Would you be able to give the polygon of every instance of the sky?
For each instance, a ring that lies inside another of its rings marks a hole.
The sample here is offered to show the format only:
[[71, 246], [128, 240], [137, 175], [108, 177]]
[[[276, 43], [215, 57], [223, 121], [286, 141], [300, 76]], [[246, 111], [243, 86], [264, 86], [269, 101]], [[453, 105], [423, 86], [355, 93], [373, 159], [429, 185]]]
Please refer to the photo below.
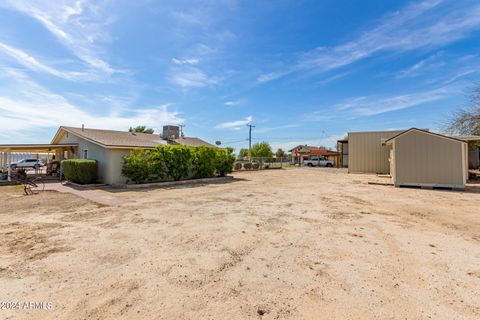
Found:
[[255, 1], [246, 0], [160, 1], [141, 0], [135, 1], [0, 0], [0, 137], [0, 143], [49, 143], [60, 125], [104, 129], [127, 130], [130, 126], [145, 125], [159, 132], [164, 124], [185, 124], [184, 134], [238, 149], [248, 146], [248, 124], [253, 124], [252, 142], [268, 141], [274, 148], [288, 149], [299, 144], [333, 146], [350, 131], [370, 131], [418, 127], [438, 131], [453, 111], [465, 106], [470, 90], [480, 79], [480, 2], [476, 0], [377, 1], [363, 0], [337, 1], [333, 0]]

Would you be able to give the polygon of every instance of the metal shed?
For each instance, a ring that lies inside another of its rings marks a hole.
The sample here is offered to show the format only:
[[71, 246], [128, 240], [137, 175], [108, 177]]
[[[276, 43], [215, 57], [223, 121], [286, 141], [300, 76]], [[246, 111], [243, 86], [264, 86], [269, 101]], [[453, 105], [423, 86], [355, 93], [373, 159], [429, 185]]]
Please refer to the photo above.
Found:
[[464, 189], [468, 175], [468, 150], [466, 142], [450, 137], [415, 128], [411, 128], [385, 141], [385, 145], [390, 147], [390, 172], [395, 186], [445, 187], [459, 189]]
[[348, 135], [348, 161], [347, 159], [349, 173], [376, 173], [387, 174], [390, 172], [389, 157], [389, 149], [381, 143], [405, 131], [401, 130], [399, 131], [383, 131], [361, 132], [349, 132]]

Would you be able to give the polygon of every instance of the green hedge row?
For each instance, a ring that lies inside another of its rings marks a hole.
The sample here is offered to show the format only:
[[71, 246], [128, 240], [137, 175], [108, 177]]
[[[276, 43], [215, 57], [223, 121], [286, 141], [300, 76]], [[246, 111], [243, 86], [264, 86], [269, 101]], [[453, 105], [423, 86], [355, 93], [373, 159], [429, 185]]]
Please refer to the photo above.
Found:
[[228, 173], [232, 172], [235, 157], [231, 148], [221, 149], [213, 147], [202, 146], [198, 147], [191, 147], [179, 145], [162, 145], [150, 150], [134, 150], [123, 158], [124, 161], [122, 170], [122, 174], [135, 183], [142, 183], [150, 181], [162, 181], [171, 180], [178, 181], [183, 179], [204, 178], [218, 176], [224, 176]]
[[62, 170], [63, 174], [67, 180], [77, 183], [84, 184], [91, 184], [97, 181], [97, 160], [79, 159], [71, 159], [69, 160], [64, 160], [61, 162]]

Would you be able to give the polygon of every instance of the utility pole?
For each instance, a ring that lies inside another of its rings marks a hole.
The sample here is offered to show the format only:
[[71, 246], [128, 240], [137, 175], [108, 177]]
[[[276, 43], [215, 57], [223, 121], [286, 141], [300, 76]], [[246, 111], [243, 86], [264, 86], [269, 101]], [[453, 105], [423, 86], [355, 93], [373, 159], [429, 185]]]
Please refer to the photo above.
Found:
[[178, 127], [179, 125], [180, 133], [180, 137], [184, 137], [183, 132], [183, 128], [187, 126], [183, 124], [179, 124]]
[[247, 125], [249, 128], [249, 152], [251, 148], [252, 132], [252, 128], [255, 128], [255, 126], [251, 124], [247, 124]]

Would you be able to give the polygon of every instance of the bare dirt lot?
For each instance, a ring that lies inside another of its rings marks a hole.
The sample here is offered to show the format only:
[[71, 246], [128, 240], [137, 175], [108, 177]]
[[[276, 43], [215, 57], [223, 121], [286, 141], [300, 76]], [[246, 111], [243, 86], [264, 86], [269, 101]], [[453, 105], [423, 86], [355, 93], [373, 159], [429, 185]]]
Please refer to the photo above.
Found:
[[[70, 194], [46, 192], [30, 197], [22, 196], [20, 188], [0, 187], [0, 302], [19, 302], [18, 309], [10, 310], [13, 305], [0, 309], [0, 319], [350, 319], [480, 319], [480, 192], [459, 192], [394, 188], [389, 186], [369, 185], [368, 181], [382, 179], [368, 175], [347, 175], [344, 170], [305, 168], [238, 173], [232, 182], [176, 188], [97, 191], [119, 199], [120, 206], [102, 206]], [[24, 302], [45, 302], [38, 310], [25, 310]]]

